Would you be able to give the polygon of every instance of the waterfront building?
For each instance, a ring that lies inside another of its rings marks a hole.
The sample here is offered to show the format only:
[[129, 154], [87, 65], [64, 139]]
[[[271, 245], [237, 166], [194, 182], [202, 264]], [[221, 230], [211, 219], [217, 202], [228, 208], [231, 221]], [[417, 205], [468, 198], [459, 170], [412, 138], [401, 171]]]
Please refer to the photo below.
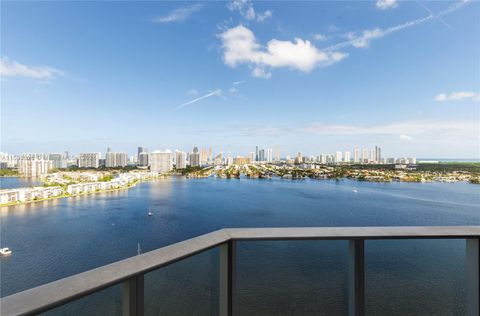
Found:
[[173, 168], [173, 156], [171, 151], [168, 150], [163, 152], [161, 151], [155, 151], [150, 154], [150, 168], [151, 172], [159, 173], [163, 173], [170, 172]]
[[259, 150], [258, 146], [256, 146], [255, 153], [255, 161], [259, 161]]
[[375, 149], [371, 149], [370, 152], [369, 162], [374, 163], [376, 163], [376, 156]]
[[256, 162], [256, 156], [255, 152], [250, 152], [249, 156], [251, 160], [252, 164], [254, 162]]
[[106, 155], [105, 162], [105, 166], [108, 167], [123, 167], [127, 165], [127, 153], [119, 152], [113, 152], [109, 149], [108, 148]]
[[138, 151], [137, 153], [138, 157], [138, 161], [137, 162], [139, 166], [147, 166], [149, 165], [148, 158], [149, 157], [148, 153], [148, 149], [144, 147], [138, 147]]
[[343, 158], [343, 161], [346, 163], [350, 163], [350, 153], [349, 151], [345, 151]]
[[362, 152], [362, 161], [360, 162], [364, 163], [368, 163], [368, 151], [367, 149], [363, 149]]
[[176, 168], [177, 169], [185, 169], [186, 167], [186, 153], [182, 151], [177, 151], [175, 156]]
[[377, 163], [381, 163], [381, 148], [376, 146], [375, 147], [375, 160]]
[[296, 157], [295, 160], [295, 164], [299, 164], [304, 162], [303, 161], [302, 152], [298, 152]]
[[359, 151], [358, 147], [355, 147], [354, 152], [354, 163], [359, 163], [360, 161]]
[[211, 160], [211, 152], [212, 152], [211, 148], [207, 149], [205, 148], [201, 148], [200, 151], [200, 165], [202, 166], [208, 164]]
[[273, 158], [273, 149], [269, 148], [271, 149], [267, 149], [266, 152], [266, 161], [268, 162], [272, 162]]
[[78, 156], [78, 167], [81, 168], [97, 168], [99, 167], [100, 153], [80, 153]]
[[335, 155], [335, 162], [338, 163], [342, 162], [342, 152], [338, 151], [337, 151]]
[[190, 154], [189, 157], [190, 166], [195, 167], [200, 166], [200, 155], [198, 152], [198, 148], [194, 146], [193, 153]]
[[53, 170], [53, 165], [52, 161], [45, 159], [39, 159], [34, 156], [30, 157], [23, 157], [19, 160], [18, 165], [19, 173], [25, 176], [30, 177], [36, 177], [48, 173], [52, 168]]
[[266, 157], [265, 156], [265, 150], [263, 149], [261, 149], [259, 150], [258, 161], [263, 162], [264, 162]]
[[250, 164], [251, 162], [250, 157], [245, 157], [237, 156], [234, 161], [234, 164], [239, 165]]
[[226, 165], [229, 166], [233, 165], [233, 158], [229, 156], [226, 158]]
[[52, 153], [48, 155], [48, 160], [52, 161], [53, 167], [54, 168], [66, 168], [67, 166], [67, 161], [65, 153]]
[[280, 162], [281, 159], [280, 154], [280, 147], [276, 146], [274, 148], [274, 152], [273, 154], [275, 163], [276, 162]]

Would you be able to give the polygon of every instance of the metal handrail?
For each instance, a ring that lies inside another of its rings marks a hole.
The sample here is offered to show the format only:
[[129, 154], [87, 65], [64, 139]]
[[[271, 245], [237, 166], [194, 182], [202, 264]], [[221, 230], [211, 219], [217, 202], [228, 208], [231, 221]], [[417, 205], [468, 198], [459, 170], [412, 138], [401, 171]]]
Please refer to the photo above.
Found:
[[[377, 239], [465, 239], [472, 241], [467, 246], [467, 256], [470, 264], [469, 273], [478, 278], [478, 261], [480, 226], [410, 226], [406, 227], [357, 227], [253, 228], [234, 228], [222, 229], [149, 252], [68, 277], [18, 293], [0, 299], [0, 315], [28, 315], [43, 312], [120, 283], [124, 283], [124, 315], [143, 314], [143, 275], [147, 273], [204, 251], [221, 245], [221, 288], [226, 294], [221, 291], [220, 314], [231, 315], [234, 296], [235, 262], [235, 243], [239, 241], [260, 240], [347, 240], [351, 242], [352, 281], [355, 286], [352, 289], [352, 305], [349, 314], [363, 315], [363, 271], [364, 240]], [[473, 310], [478, 311], [478, 281], [469, 286], [469, 293], [473, 291]]]

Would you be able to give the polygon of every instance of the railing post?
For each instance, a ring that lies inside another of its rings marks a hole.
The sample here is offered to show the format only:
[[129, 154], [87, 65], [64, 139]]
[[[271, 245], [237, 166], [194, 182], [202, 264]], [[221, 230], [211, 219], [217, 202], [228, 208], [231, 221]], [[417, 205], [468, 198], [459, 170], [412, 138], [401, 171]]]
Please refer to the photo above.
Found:
[[236, 277], [236, 242], [232, 240], [220, 245], [220, 263], [219, 268], [220, 272], [219, 281], [220, 279], [219, 290], [219, 316], [230, 316], [234, 315], [233, 310], [235, 297]]
[[478, 238], [472, 238], [466, 240], [466, 261], [467, 283], [467, 316], [476, 316], [480, 315], [479, 301], [480, 299], [480, 262], [480, 243]]
[[349, 296], [348, 300], [349, 306], [349, 316], [365, 316], [365, 280], [364, 257], [364, 240], [358, 238], [358, 240], [349, 240], [349, 272], [348, 283]]
[[144, 316], [144, 274], [130, 278], [123, 282], [123, 316]]

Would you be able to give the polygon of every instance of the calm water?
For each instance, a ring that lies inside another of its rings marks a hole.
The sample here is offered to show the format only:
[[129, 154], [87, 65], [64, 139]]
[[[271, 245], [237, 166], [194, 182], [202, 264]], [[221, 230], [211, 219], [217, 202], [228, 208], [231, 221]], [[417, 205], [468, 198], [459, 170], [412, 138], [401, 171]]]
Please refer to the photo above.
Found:
[[[137, 241], [144, 252], [224, 227], [350, 226], [467, 225], [480, 225], [480, 186], [463, 183], [391, 183], [387, 184], [349, 181], [281, 180], [228, 180], [212, 179], [170, 179], [141, 184], [129, 190], [2, 208], [0, 212], [1, 224], [1, 247], [9, 246], [14, 252], [12, 256], [1, 259], [1, 296], [7, 295], [137, 254]], [[347, 307], [347, 241], [294, 241], [239, 243], [238, 258], [238, 315], [345, 315]], [[465, 242], [461, 240], [402, 240], [398, 241], [371, 241], [366, 243], [367, 307], [369, 315], [460, 315], [465, 314]], [[214, 249], [146, 275], [146, 312], [150, 315], [216, 315], [218, 291], [218, 250]], [[98, 309], [97, 315], [120, 314], [121, 288], [117, 286], [55, 311], [56, 314], [93, 313], [92, 306]], [[145, 216], [149, 209], [155, 214], [151, 217]]]

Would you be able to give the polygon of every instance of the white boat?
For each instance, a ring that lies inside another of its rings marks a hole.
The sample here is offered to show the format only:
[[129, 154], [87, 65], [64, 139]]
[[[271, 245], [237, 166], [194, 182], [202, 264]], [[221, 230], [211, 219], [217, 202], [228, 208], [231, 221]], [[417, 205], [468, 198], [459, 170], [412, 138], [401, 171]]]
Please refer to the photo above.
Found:
[[153, 214], [150, 210], [148, 213], [148, 216], [152, 216]]
[[4, 256], [9, 255], [13, 252], [7, 247], [4, 248], [1, 248], [0, 250], [0, 254]]
[[359, 191], [355, 189], [352, 190], [353, 193], [357, 193]]

